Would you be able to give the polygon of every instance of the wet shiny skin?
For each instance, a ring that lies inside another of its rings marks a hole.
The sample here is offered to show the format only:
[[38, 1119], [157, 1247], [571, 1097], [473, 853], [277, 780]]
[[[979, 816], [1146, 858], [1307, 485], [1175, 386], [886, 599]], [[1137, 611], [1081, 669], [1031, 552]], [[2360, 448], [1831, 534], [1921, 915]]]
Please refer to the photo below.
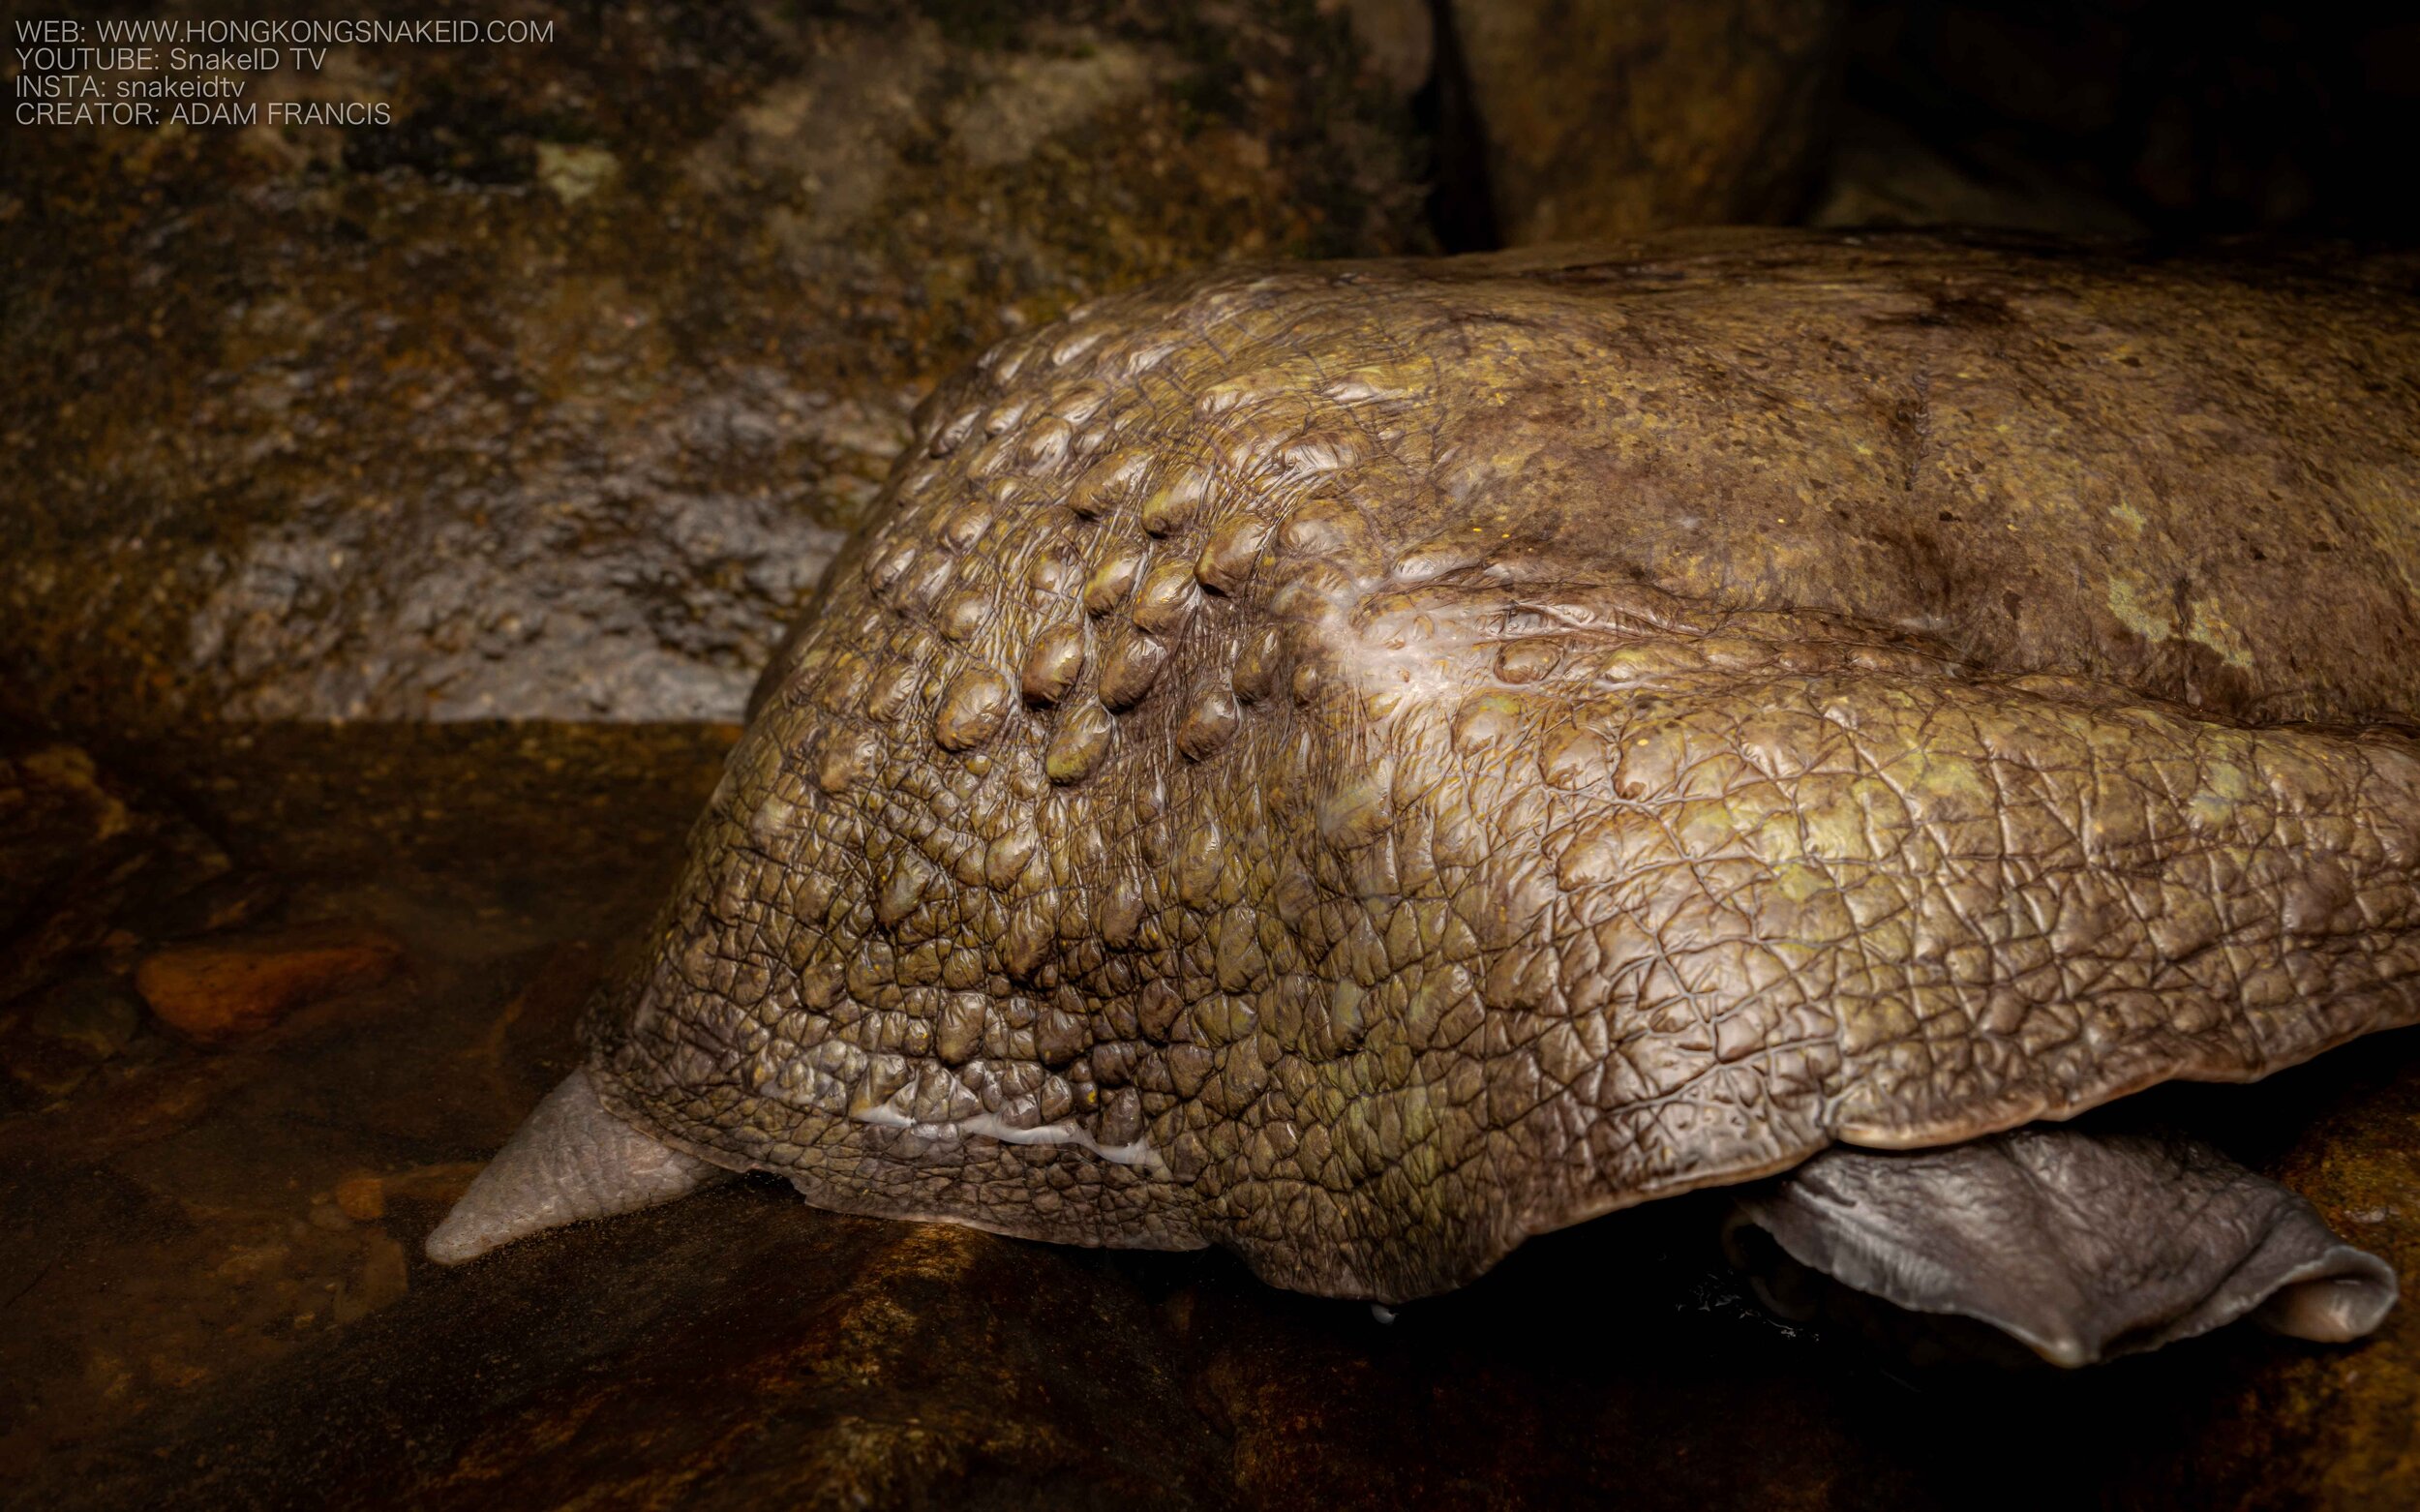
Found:
[[1601, 254], [1223, 272], [1100, 304], [1003, 347], [930, 400], [881, 505], [773, 667], [644, 963], [590, 1013], [590, 1072], [607, 1106], [683, 1152], [786, 1174], [817, 1204], [1089, 1244], [1234, 1247], [1267, 1279], [1303, 1289], [1398, 1300], [1466, 1282], [1529, 1235], [1656, 1195], [1781, 1170], [1832, 1142], [1929, 1146], [2079, 1109], [2166, 1078], [2247, 1079], [2420, 1013], [2420, 750], [2396, 731], [2416, 705], [2410, 533], [2413, 320], [2356, 283], [2018, 255], [1924, 239], [1690, 238]]

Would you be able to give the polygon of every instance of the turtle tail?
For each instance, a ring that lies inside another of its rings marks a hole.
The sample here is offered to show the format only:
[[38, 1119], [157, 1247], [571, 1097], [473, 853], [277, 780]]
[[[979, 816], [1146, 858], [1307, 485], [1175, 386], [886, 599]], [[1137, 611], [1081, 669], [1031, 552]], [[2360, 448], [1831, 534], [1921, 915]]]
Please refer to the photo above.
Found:
[[427, 1256], [440, 1264], [458, 1264], [518, 1238], [584, 1220], [617, 1215], [677, 1199], [728, 1175], [721, 1168], [661, 1143], [609, 1112], [600, 1102], [585, 1069], [568, 1074], [531, 1113], [513, 1137], [480, 1173], [423, 1245]]

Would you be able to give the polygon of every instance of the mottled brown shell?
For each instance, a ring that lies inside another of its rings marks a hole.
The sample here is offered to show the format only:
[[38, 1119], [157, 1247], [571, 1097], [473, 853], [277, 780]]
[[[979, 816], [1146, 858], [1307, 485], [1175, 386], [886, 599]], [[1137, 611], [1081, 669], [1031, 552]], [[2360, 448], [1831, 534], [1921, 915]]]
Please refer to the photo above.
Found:
[[2420, 711], [2420, 362], [2409, 305], [2345, 282], [2015, 253], [1931, 239], [1762, 235], [1524, 257], [1225, 271], [1098, 304], [1000, 347], [930, 400], [876, 514], [767, 679], [646, 964], [590, 1013], [591, 1072], [608, 1105], [685, 1150], [787, 1174], [817, 1203], [1090, 1244], [1235, 1247], [1275, 1282], [1397, 1299], [1468, 1280], [1527, 1236], [1650, 1196], [1784, 1168], [1832, 1141], [1922, 1146], [2076, 1110], [2166, 1077], [2252, 1078], [2420, 1008], [2420, 758], [2394, 726]]

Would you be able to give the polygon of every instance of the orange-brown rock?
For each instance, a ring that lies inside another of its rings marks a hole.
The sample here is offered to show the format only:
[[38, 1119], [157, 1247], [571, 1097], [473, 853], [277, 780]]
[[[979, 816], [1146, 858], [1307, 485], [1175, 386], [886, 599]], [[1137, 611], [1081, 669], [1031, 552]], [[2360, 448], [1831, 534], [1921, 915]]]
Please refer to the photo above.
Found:
[[137, 989], [160, 1019], [187, 1036], [209, 1043], [234, 1039], [271, 1027], [298, 1008], [345, 992], [375, 985], [391, 976], [403, 960], [402, 943], [383, 929], [331, 922], [236, 939], [205, 941], [168, 947], [144, 959], [135, 976]]
[[348, 1177], [339, 1183], [333, 1192], [337, 1208], [353, 1222], [373, 1222], [383, 1216], [385, 1209], [384, 1184], [379, 1176], [363, 1174]]

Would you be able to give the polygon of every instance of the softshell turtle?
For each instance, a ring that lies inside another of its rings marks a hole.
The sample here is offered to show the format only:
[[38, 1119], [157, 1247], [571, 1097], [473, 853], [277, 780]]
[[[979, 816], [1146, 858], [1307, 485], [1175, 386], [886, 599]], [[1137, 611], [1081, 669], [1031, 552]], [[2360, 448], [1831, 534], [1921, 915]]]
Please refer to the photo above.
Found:
[[542, 1227], [672, 1198], [727, 1170], [775, 1171], [820, 1206], [1088, 1245], [1231, 1248], [1279, 1285], [1392, 1303], [1469, 1282], [1528, 1237], [1669, 1194], [1726, 1184], [1791, 1258], [1914, 1308], [1983, 1316], [2065, 1364], [2197, 1331], [2247, 1312], [2310, 1338], [2356, 1336], [2392, 1304], [2395, 1279], [2294, 1197], [2187, 1139], [2088, 1133], [2063, 1120], [2164, 1080], [2247, 1081], [2420, 1014], [2420, 324], [2383, 275], [2168, 261], [1938, 238], [1727, 233], [1588, 251], [1218, 271], [1097, 303], [999, 346], [929, 398], [873, 513], [770, 669], [647, 953], [587, 1013], [586, 1057], [428, 1241], [449, 1262]]

